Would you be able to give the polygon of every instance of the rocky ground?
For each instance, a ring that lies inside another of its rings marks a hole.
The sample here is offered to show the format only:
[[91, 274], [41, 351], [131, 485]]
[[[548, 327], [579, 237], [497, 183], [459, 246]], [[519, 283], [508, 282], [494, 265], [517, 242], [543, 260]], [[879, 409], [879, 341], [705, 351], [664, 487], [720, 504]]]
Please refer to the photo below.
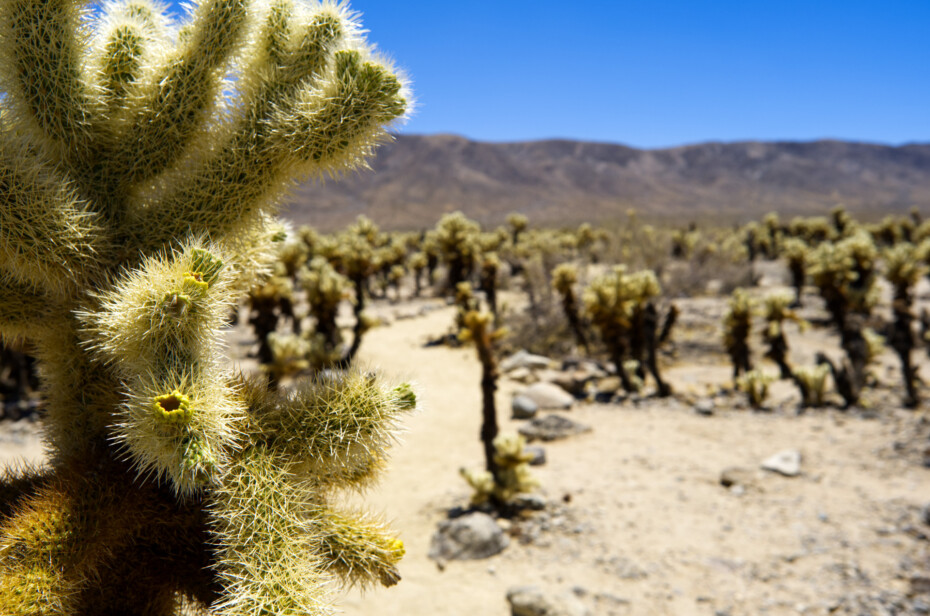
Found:
[[[453, 310], [439, 302], [374, 307], [390, 323], [369, 332], [362, 346], [362, 361], [394, 377], [416, 381], [424, 408], [409, 419], [383, 482], [360, 500], [392, 520], [407, 546], [400, 585], [387, 589], [352, 590], [339, 597], [341, 611], [350, 615], [626, 615], [930, 614], [930, 470], [924, 464], [930, 426], [926, 405], [914, 412], [898, 406], [902, 393], [894, 357], [886, 353], [864, 408], [844, 412], [835, 407], [797, 413], [797, 392], [789, 382], [775, 383], [766, 411], [750, 411], [741, 394], [729, 392], [730, 369], [720, 349], [719, 321], [726, 303], [718, 299], [685, 300], [673, 355], [664, 358], [665, 372], [677, 395], [667, 400], [640, 396], [605, 403], [571, 400], [569, 409], [535, 411], [537, 419], [555, 415], [591, 428], [563, 439], [542, 442], [546, 463], [532, 468], [541, 485], [535, 497], [545, 509], [495, 523], [500, 553], [478, 560], [429, 559], [428, 555], [437, 526], [468, 505], [469, 489], [458, 473], [459, 467], [481, 467], [479, 366], [473, 349], [423, 346], [451, 329]], [[559, 360], [543, 367], [516, 367], [501, 379], [497, 402], [504, 430], [517, 430], [535, 420], [510, 418], [512, 398], [535, 379], [565, 381], [579, 366], [563, 374]], [[0, 465], [23, 459], [41, 460], [35, 423], [6, 421], [0, 436]], [[789, 331], [793, 360], [805, 364], [823, 344], [836, 344], [825, 330], [813, 329], [801, 336]], [[763, 463], [782, 451], [790, 467], [764, 471]], [[242, 357], [249, 339], [234, 331], [229, 344]], [[598, 374], [586, 386], [591, 394], [606, 387]]]

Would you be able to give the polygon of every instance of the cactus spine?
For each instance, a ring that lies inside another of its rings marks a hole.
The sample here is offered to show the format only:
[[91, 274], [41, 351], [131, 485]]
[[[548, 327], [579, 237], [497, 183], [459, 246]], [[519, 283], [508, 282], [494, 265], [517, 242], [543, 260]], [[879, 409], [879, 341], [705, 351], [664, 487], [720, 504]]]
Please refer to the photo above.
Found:
[[407, 95], [399, 78], [372, 54], [347, 8], [334, 2], [310, 6], [290, 1], [198, 0], [176, 40], [159, 4], [150, 0], [115, 0], [104, 5], [99, 28], [87, 30], [84, 1], [3, 0], [0, 4], [0, 77], [3, 85], [0, 168], [4, 189], [0, 198], [0, 337], [24, 337], [34, 343], [41, 371], [49, 467], [0, 481], [0, 614], [176, 614], [184, 602], [223, 614], [327, 614], [323, 590], [334, 573], [359, 582], [395, 582], [402, 546], [379, 523], [333, 511], [330, 496], [341, 488], [365, 485], [381, 469], [395, 419], [415, 404], [412, 392], [354, 372], [283, 396], [227, 373], [218, 332], [255, 271], [270, 258], [270, 216], [292, 177], [332, 174], [360, 165], [384, 134], [383, 126], [405, 113]]

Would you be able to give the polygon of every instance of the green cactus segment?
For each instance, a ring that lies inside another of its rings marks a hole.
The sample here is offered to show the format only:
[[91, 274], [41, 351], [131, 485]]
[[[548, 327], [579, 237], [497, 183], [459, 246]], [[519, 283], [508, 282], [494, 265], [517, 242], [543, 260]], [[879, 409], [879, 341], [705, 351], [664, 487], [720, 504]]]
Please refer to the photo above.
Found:
[[194, 22], [182, 29], [180, 45], [174, 55], [168, 58], [161, 70], [145, 81], [135, 107], [130, 130], [118, 139], [110, 168], [115, 180], [122, 186], [138, 183], [165, 170], [186, 151], [215, 102], [222, 83], [222, 77], [231, 57], [241, 47], [245, 33], [248, 4], [245, 0], [199, 0], [194, 15]]
[[383, 524], [363, 514], [349, 514], [324, 508], [313, 510], [310, 518], [320, 539], [319, 553], [322, 560], [332, 564], [332, 570], [347, 584], [365, 587], [377, 582], [384, 586], [392, 586], [401, 580], [397, 565], [405, 553], [403, 542], [393, 536]]
[[216, 282], [220, 272], [224, 266], [224, 262], [204, 249], [198, 248], [191, 249], [191, 276], [200, 281], [210, 285]]
[[172, 393], [154, 397], [152, 405], [152, 410], [157, 421], [167, 424], [187, 424], [191, 419], [194, 412], [190, 405], [190, 398], [176, 390]]
[[395, 427], [401, 416], [415, 408], [416, 398], [410, 384], [389, 387], [371, 374], [352, 370], [341, 376], [318, 377], [315, 382], [298, 387], [291, 395], [263, 401], [251, 414], [270, 448], [295, 463], [297, 472], [312, 477], [322, 486], [343, 484], [366, 485], [383, 464], [383, 452], [394, 442]]
[[405, 383], [394, 388], [393, 393], [396, 397], [398, 408], [405, 410], [412, 410], [416, 408], [417, 402], [417, 396], [411, 384]]
[[31, 337], [36, 338], [43, 336], [53, 325], [55, 316], [62, 313], [61, 307], [45, 293], [38, 292], [33, 288], [15, 281], [10, 275], [0, 271], [0, 288], [5, 290], [0, 296], [0, 339], [11, 339]]
[[7, 131], [0, 131], [0, 214], [0, 267], [41, 290], [60, 295], [80, 284], [95, 268], [102, 255], [106, 240], [102, 221], [77, 194], [68, 181], [50, 166], [40, 160]]
[[78, 0], [52, 0], [40, 2], [33, 0], [9, 0], [0, 5], [0, 36], [2, 59], [0, 64], [8, 97], [4, 107], [14, 112], [20, 124], [32, 128], [38, 136], [48, 136], [56, 150], [73, 149], [78, 152], [86, 147], [94, 105], [92, 96], [83, 79], [80, 44], [84, 33], [80, 22], [85, 2]]
[[314, 552], [313, 546], [319, 539], [307, 514], [311, 507], [306, 494], [280, 464], [282, 460], [264, 447], [254, 447], [244, 452], [225, 476], [222, 484], [212, 496], [211, 510], [214, 530], [220, 545], [217, 556], [217, 567], [223, 588], [222, 599], [213, 606], [214, 613], [224, 616], [251, 616], [255, 614], [274, 614], [278, 616], [303, 616], [329, 613], [324, 600], [328, 575], [320, 575], [326, 565]]

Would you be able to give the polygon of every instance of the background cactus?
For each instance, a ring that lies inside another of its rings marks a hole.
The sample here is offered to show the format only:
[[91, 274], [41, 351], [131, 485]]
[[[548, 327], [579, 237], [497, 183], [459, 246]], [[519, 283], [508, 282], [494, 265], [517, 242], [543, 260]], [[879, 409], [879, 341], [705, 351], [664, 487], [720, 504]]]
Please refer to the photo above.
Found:
[[[505, 330], [494, 328], [492, 313], [472, 309], [464, 313], [462, 320], [462, 328], [459, 335], [462, 342], [470, 342], [474, 344], [482, 369], [481, 387], [482, 391], [482, 424], [480, 435], [485, 455], [485, 471], [492, 477], [495, 488], [488, 493], [492, 500], [492, 504], [500, 505], [505, 503], [494, 500], [499, 492], [498, 488], [503, 490], [506, 482], [513, 479], [506, 476], [499, 462], [497, 449], [495, 442], [499, 430], [494, 396], [499, 375], [495, 346], [497, 341], [506, 334]], [[505, 456], [504, 462], [509, 465], [512, 461], [511, 457]], [[467, 283], [460, 283], [460, 289], [466, 288]]]
[[728, 309], [724, 316], [724, 347], [731, 359], [733, 366], [733, 375], [735, 382], [741, 374], [752, 370], [751, 353], [749, 345], [749, 337], [752, 326], [752, 316], [755, 304], [744, 289], [735, 289], [732, 294], [728, 304]]
[[87, 31], [83, 1], [4, 0], [0, 5], [2, 124], [0, 128], [0, 287], [0, 336], [26, 338], [35, 344], [45, 403], [44, 432], [50, 465], [2, 482], [0, 512], [0, 614], [175, 614], [182, 604], [212, 608], [214, 614], [325, 614], [325, 586], [335, 573], [353, 581], [394, 583], [402, 546], [376, 521], [335, 511], [329, 503], [338, 489], [365, 485], [382, 466], [396, 418], [416, 403], [409, 386], [389, 386], [366, 374], [350, 372], [279, 397], [226, 371], [218, 333], [252, 275], [270, 256], [268, 217], [293, 176], [333, 174], [360, 164], [383, 135], [383, 125], [404, 114], [408, 98], [398, 77], [371, 52], [346, 7], [328, 3], [311, 7], [285, 0], [254, 6], [245, 0], [198, 0], [175, 42], [159, 4], [145, 0], [120, 0], [105, 4], [97, 29]]
[[533, 455], [524, 451], [525, 441], [524, 436], [514, 433], [500, 433], [493, 439], [494, 457], [497, 470], [495, 475], [488, 471], [474, 471], [466, 468], [460, 469], [460, 473], [474, 490], [471, 501], [473, 505], [480, 506], [488, 503], [506, 508], [511, 506], [517, 495], [528, 492], [538, 486], [538, 482], [532, 475], [529, 468], [529, 462], [533, 459]]
[[566, 263], [558, 265], [553, 272], [553, 286], [562, 298], [562, 304], [564, 312], [577, 343], [587, 356], [591, 353], [581, 320], [578, 304], [574, 288], [578, 281], [578, 272], [577, 267], [571, 264]]
[[583, 292], [583, 300], [592, 325], [597, 328], [615, 366], [624, 389], [629, 392], [635, 392], [639, 389], [625, 367], [625, 362], [629, 359], [637, 362], [636, 375], [640, 381], [644, 380], [647, 367], [656, 381], [658, 396], [670, 396], [671, 388], [661, 377], [658, 366], [657, 355], [660, 333], [658, 313], [652, 300], [661, 294], [661, 288], [653, 271], [648, 270], [627, 274], [624, 266], [617, 266], [610, 272], [593, 280]]
[[455, 212], [443, 216], [437, 224], [434, 236], [440, 257], [447, 267], [447, 276], [446, 287], [447, 291], [454, 291], [459, 283], [470, 279], [476, 265], [480, 250], [478, 243], [479, 225], [460, 212]]
[[781, 293], [767, 296], [764, 301], [762, 315], [765, 321], [765, 326], [762, 337], [767, 346], [765, 357], [770, 359], [778, 365], [780, 370], [780, 378], [787, 379], [793, 377], [793, 371], [787, 360], [788, 346], [784, 331], [784, 324], [786, 320], [793, 321], [803, 328], [807, 325], [794, 311], [789, 308], [793, 301], [792, 297], [788, 294]]

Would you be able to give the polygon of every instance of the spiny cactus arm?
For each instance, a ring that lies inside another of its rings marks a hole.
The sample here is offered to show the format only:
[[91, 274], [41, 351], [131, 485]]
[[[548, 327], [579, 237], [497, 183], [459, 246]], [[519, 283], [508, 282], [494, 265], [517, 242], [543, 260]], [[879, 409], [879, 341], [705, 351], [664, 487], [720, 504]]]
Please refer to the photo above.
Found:
[[216, 157], [196, 172], [174, 192], [144, 211], [134, 233], [144, 245], [157, 249], [188, 233], [210, 233], [214, 237], [223, 237], [260, 212], [271, 209], [282, 188], [293, 175], [334, 173], [360, 164], [384, 133], [383, 125], [402, 115], [406, 105], [399, 80], [384, 67], [365, 60], [359, 51], [339, 51], [336, 55], [322, 87], [304, 90], [289, 104], [277, 109], [267, 124], [268, 130], [253, 148], [239, 143], [226, 144]]
[[17, 278], [51, 294], [63, 294], [77, 286], [95, 267], [104, 254], [107, 238], [99, 217], [78, 196], [68, 180], [50, 166], [39, 161], [28, 147], [17, 146], [15, 138], [3, 131], [4, 142], [0, 147], [0, 268], [15, 274]]
[[82, 49], [86, 32], [81, 23], [88, 0], [11, 0], [0, 4], [0, 72], [3, 90], [6, 94], [5, 107], [15, 119], [18, 125], [26, 127], [34, 141], [44, 145], [49, 153], [63, 154], [80, 152], [86, 147], [96, 100], [82, 73]]
[[395, 585], [401, 578], [397, 566], [405, 552], [404, 545], [384, 524], [365, 514], [340, 512], [324, 506], [313, 510], [310, 519], [319, 542], [317, 549], [320, 559], [348, 585], [357, 585], [364, 588], [378, 582], [387, 587]]
[[282, 147], [293, 155], [296, 162], [312, 166], [306, 171], [326, 172], [330, 173], [359, 165], [383, 135], [383, 125], [401, 117], [406, 111], [407, 103], [401, 81], [387, 68], [358, 50], [343, 50], [335, 53], [331, 70], [322, 88], [302, 91], [293, 104], [293, 109], [280, 114], [276, 122]]
[[0, 340], [7, 338], [36, 338], [54, 326], [56, 320], [64, 311], [64, 307], [46, 294], [36, 290], [30, 286], [18, 282], [10, 275], [0, 270]]
[[325, 601], [327, 575], [323, 574], [324, 565], [314, 552], [315, 535], [305, 513], [311, 506], [304, 491], [297, 486], [287, 468], [286, 462], [259, 444], [244, 450], [211, 494], [210, 508], [212, 519], [213, 544], [217, 546], [217, 570], [223, 586], [221, 598], [213, 607], [213, 613], [222, 616], [252, 616], [256, 614], [274, 614], [278, 616], [319, 616], [330, 613]]
[[102, 107], [101, 116], [110, 130], [114, 129], [112, 121], [117, 119], [129, 104], [127, 96], [131, 94], [133, 85], [139, 82], [146, 68], [151, 65], [155, 49], [170, 39], [170, 30], [168, 21], [161, 7], [152, 0], [110, 0], [103, 5], [101, 19], [90, 52], [90, 62], [100, 93]]
[[150, 258], [139, 268], [126, 274], [109, 292], [101, 295], [96, 310], [78, 312], [85, 326], [86, 347], [122, 376], [125, 401], [112, 428], [115, 439], [124, 446], [140, 473], [170, 478], [175, 491], [189, 494], [213, 480], [223, 464], [244, 410], [238, 403], [236, 394], [225, 383], [215, 340], [233, 302], [230, 287], [231, 272], [216, 255], [194, 244], [167, 256]]
[[[393, 385], [384, 383], [374, 375], [351, 369], [342, 376], [321, 378], [297, 388], [290, 396], [262, 396], [259, 392], [247, 391], [245, 396], [260, 435], [273, 451], [291, 461], [297, 474], [310, 477], [319, 485], [360, 487], [369, 484], [374, 475], [383, 467], [385, 451], [393, 444], [399, 418], [416, 407], [417, 397], [410, 384]], [[245, 384], [250, 391], [254, 384]]]
[[140, 93], [132, 98], [137, 101], [129, 130], [118, 139], [112, 157], [111, 174], [123, 186], [135, 184], [161, 173], [188, 151], [195, 138], [204, 138], [203, 129], [209, 114], [217, 103], [222, 83], [223, 74], [231, 59], [244, 44], [249, 1], [245, 0], [197, 0], [192, 22], [181, 30], [177, 50], [165, 58], [162, 65], [140, 84]]
[[219, 350], [215, 342], [234, 302], [235, 296], [232, 286], [234, 271], [227, 266], [228, 258], [218, 246], [192, 242], [169, 253], [153, 256], [143, 262], [138, 268], [125, 272], [109, 291], [100, 295], [96, 307], [77, 313], [84, 323], [88, 347], [102, 362], [114, 364], [128, 376], [144, 373], [160, 374], [205, 368], [215, 357]]

